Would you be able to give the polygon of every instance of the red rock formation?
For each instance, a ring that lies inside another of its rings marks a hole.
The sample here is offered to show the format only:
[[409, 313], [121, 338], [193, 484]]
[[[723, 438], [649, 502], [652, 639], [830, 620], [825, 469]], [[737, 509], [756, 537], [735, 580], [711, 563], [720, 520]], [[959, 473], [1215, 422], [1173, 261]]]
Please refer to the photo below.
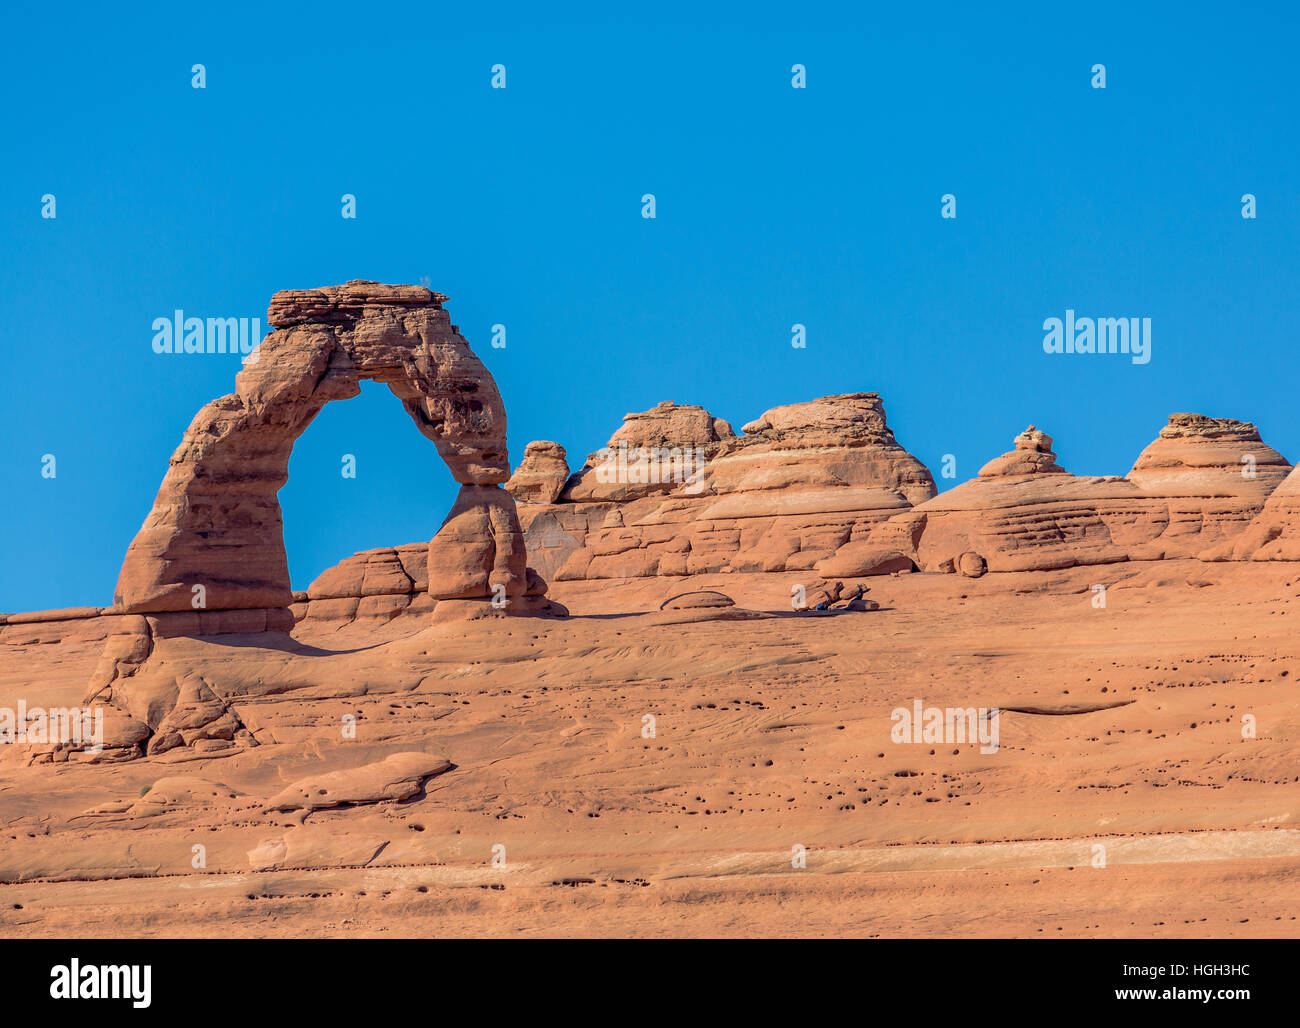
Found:
[[1300, 467], [1297, 467], [1269, 496], [1260, 513], [1246, 528], [1241, 535], [1203, 553], [1201, 557], [1206, 560], [1300, 561]]
[[[774, 408], [746, 427], [746, 435], [737, 438], [727, 423], [699, 407], [664, 402], [649, 411], [627, 415], [606, 449], [591, 456], [584, 468], [572, 476], [556, 502], [529, 502], [553, 490], [563, 449], [552, 443], [532, 443], [507, 488], [517, 495], [530, 564], [549, 579], [566, 580], [689, 575], [722, 571], [808, 570], [847, 543], [864, 540], [870, 527], [936, 494], [931, 472], [894, 440], [877, 393], [856, 393]], [[895, 552], [856, 574], [885, 573], [911, 564], [910, 559]], [[316, 615], [317, 596], [313, 585], [311, 617]], [[696, 464], [689, 466], [678, 455], [690, 455]]]
[[[277, 491], [286, 481], [291, 446], [328, 401], [357, 396], [362, 378], [386, 383], [462, 485], [456, 504], [419, 558], [406, 547], [364, 555], [321, 576], [297, 609], [324, 604], [319, 616], [388, 618], [445, 603], [439, 619], [498, 613], [561, 613], [545, 601], [546, 579], [530, 571], [513, 497], [500, 487], [509, 477], [504, 404], [490, 375], [449, 320], [442, 295], [421, 287], [354, 281], [342, 286], [274, 294], [267, 317], [276, 330], [266, 337], [236, 377], [236, 393], [217, 399], [199, 411], [173, 456], [152, 510], [126, 555], [116, 591], [115, 613], [124, 613], [110, 633], [85, 699], [106, 700], [145, 727], [151, 754], [182, 745], [253, 744], [215, 687], [204, 681], [176, 678], [163, 667], [143, 672], [159, 641], [180, 636], [289, 632], [294, 618]], [[139, 749], [134, 740], [118, 749]]]
[[712, 415], [702, 407], [663, 401], [651, 410], [626, 414], [622, 425], [611, 437], [606, 447], [589, 456], [585, 465], [569, 479], [560, 498], [567, 502], [626, 502], [643, 497], [671, 493], [697, 485], [696, 474], [716, 453], [723, 442], [734, 438], [735, 434], [729, 423]]
[[127, 612], [193, 611], [197, 586], [207, 609], [288, 608], [291, 596], [277, 492], [286, 480], [291, 446], [327, 402], [358, 395], [362, 378], [383, 381], [397, 395], [421, 432], [433, 441], [459, 483], [482, 489], [481, 498], [509, 477], [504, 406], [492, 378], [451, 323], [442, 303], [446, 298], [425, 288], [356, 281], [341, 286], [276, 293], [268, 313], [269, 322], [281, 330], [268, 334], [236, 379], [236, 393], [214, 400], [198, 413], [173, 457], [151, 512], [129, 549], [116, 588], [116, 607]]
[[1155, 440], [1142, 452], [1126, 477], [1145, 491], [1170, 496], [1226, 496], [1257, 499], [1260, 506], [1291, 472], [1291, 466], [1282, 455], [1262, 442], [1257, 428], [1252, 424], [1231, 419], [1211, 418], [1191, 413], [1175, 413]]
[[[693, 445], [707, 451], [702, 473], [666, 492], [633, 487], [631, 501], [594, 503], [563, 502], [576, 493], [571, 484], [557, 504], [520, 508], [533, 564], [559, 580], [691, 575], [712, 572], [806, 570], [850, 541], [863, 538], [870, 526], [935, 494], [931, 473], [894, 440], [877, 393], [836, 395], [772, 409], [747, 426], [743, 437], [729, 435], [729, 426], [702, 409], [663, 404], [624, 423], [637, 428], [628, 434], [643, 445]], [[623, 496], [616, 483], [595, 496]], [[684, 425], [676, 438], [662, 426], [672, 423]], [[577, 477], [584, 485], [593, 477], [590, 469]]]
[[384, 548], [359, 552], [323, 572], [302, 594], [296, 594], [292, 611], [296, 621], [309, 617], [318, 621], [348, 622], [373, 619], [381, 624], [399, 616], [430, 614], [437, 601], [429, 595], [427, 568], [429, 543], [414, 543], [392, 548]]
[[527, 444], [522, 462], [505, 485], [505, 489], [518, 501], [545, 504], [554, 503], [559, 497], [569, 479], [566, 449], [554, 441], [534, 441]]
[[979, 472], [979, 478], [989, 478], [1027, 474], [1056, 473], [1067, 473], [1056, 462], [1056, 455], [1051, 451], [1052, 438], [1031, 424], [1025, 431], [1015, 438], [1013, 450], [987, 463]]
[[430, 596], [439, 600], [476, 600], [495, 597], [496, 609], [504, 610], [509, 602], [524, 596], [527, 579], [527, 556], [522, 528], [516, 514], [514, 498], [498, 487], [465, 485], [438, 532], [429, 544], [427, 563]]
[[[856, 393], [823, 397], [809, 402], [775, 407], [743, 427], [745, 435], [725, 445], [708, 467], [707, 476], [711, 491], [719, 495], [750, 494], [755, 512], [770, 513], [772, 504], [764, 501], [763, 493], [782, 492], [782, 506], [791, 506], [791, 493], [801, 497], [793, 503], [804, 506], [823, 489], [854, 489], [896, 494], [861, 508], [897, 506], [900, 496], [904, 505], [920, 503], [936, 495], [930, 470], [898, 444], [886, 422], [883, 404], [878, 393]], [[843, 501], [831, 500], [831, 508], [843, 508]]]
[[1176, 413], [1154, 442], [1143, 451], [1128, 478], [1075, 476], [1056, 465], [1051, 438], [1032, 426], [1015, 440], [1015, 449], [984, 466], [978, 477], [889, 521], [871, 534], [872, 544], [909, 554], [924, 570], [952, 570], [964, 564], [975, 570], [981, 558], [989, 571], [1039, 570], [1124, 561], [1193, 557], [1240, 534], [1290, 467], [1282, 456], [1262, 442], [1253, 424]]

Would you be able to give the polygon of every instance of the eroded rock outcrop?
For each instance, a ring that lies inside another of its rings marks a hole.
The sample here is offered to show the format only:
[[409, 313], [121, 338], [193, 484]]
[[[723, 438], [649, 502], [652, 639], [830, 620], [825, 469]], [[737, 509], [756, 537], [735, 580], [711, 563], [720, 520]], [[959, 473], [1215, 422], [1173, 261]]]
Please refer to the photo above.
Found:
[[1288, 476], [1292, 467], [1282, 455], [1262, 441], [1257, 428], [1253, 424], [1225, 418], [1214, 418], [1192, 413], [1175, 413], [1151, 444], [1143, 450], [1126, 478], [1146, 491], [1171, 496], [1229, 496], [1258, 501], [1260, 505]]
[[992, 478], [1031, 474], [1062, 474], [1067, 472], [1057, 464], [1056, 454], [1052, 450], [1053, 438], [1031, 424], [1026, 430], [1015, 438], [1013, 450], [996, 458], [985, 465], [979, 472], [980, 478]]
[[[532, 562], [558, 580], [690, 575], [713, 572], [807, 570], [848, 542], [861, 539], [874, 524], [936, 494], [931, 472], [895, 441], [878, 394], [856, 392], [773, 408], [745, 427], [744, 436], [734, 436], [725, 422], [702, 409], [663, 403], [642, 415], [631, 415], [610, 443], [631, 442], [663, 451], [693, 447], [698, 460], [694, 474], [678, 474], [671, 463], [662, 469], [653, 492], [638, 480], [631, 491], [587, 489], [592, 478], [644, 475], [645, 469], [590, 462], [555, 504], [520, 506]], [[574, 502], [575, 495], [602, 497], [590, 502]]]
[[886, 421], [883, 403], [878, 393], [854, 393], [823, 397], [816, 400], [772, 408], [744, 427], [744, 434], [721, 449], [706, 471], [710, 491], [718, 495], [749, 494], [755, 511], [768, 512], [762, 494], [780, 492], [786, 505], [805, 503], [823, 489], [868, 491], [856, 493], [854, 503], [879, 492], [879, 506], [896, 506], [900, 496], [905, 506], [923, 502], [936, 494], [935, 484], [929, 469], [898, 444]]
[[1262, 442], [1253, 424], [1192, 414], [1174, 414], [1157, 439], [1143, 451], [1129, 476], [1076, 476], [1057, 466], [1051, 438], [1032, 426], [1015, 439], [1014, 449], [983, 466], [979, 476], [887, 522], [872, 533], [871, 543], [910, 555], [923, 570], [976, 569], [981, 560], [988, 571], [1042, 570], [1134, 560], [1195, 557], [1240, 535], [1290, 468], [1282, 456]]
[[517, 501], [546, 504], [556, 502], [567, 483], [570, 475], [565, 448], [558, 443], [551, 441], [533, 441], [526, 445], [522, 462], [504, 487]]
[[603, 449], [589, 456], [584, 466], [569, 479], [560, 498], [568, 502], [625, 502], [649, 496], [687, 490], [702, 491], [698, 475], [726, 441], [736, 437], [731, 425], [699, 406], [663, 401], [649, 411], [629, 413]]
[[267, 335], [236, 378], [236, 392], [208, 403], [196, 416], [175, 453], [148, 518], [128, 550], [115, 593], [115, 606], [126, 613], [288, 607], [292, 600], [277, 492], [287, 479], [289, 457], [293, 444], [327, 402], [357, 396], [362, 378], [384, 382], [400, 400], [420, 431], [432, 440], [458, 483], [490, 490], [509, 479], [505, 409], [493, 379], [452, 324], [442, 304], [447, 297], [424, 288], [355, 281], [342, 286], [276, 293], [267, 316], [276, 330]]
[[1240, 536], [1226, 541], [1202, 554], [1204, 560], [1300, 561], [1300, 467], [1297, 467], [1269, 496], [1258, 516], [1244, 529]]
[[383, 618], [431, 607], [440, 619], [490, 614], [558, 613], [545, 605], [546, 580], [530, 570], [514, 498], [500, 486], [510, 478], [505, 409], [495, 383], [442, 308], [446, 297], [429, 289], [357, 280], [344, 285], [276, 293], [268, 310], [271, 331], [236, 375], [236, 392], [213, 401], [198, 412], [172, 457], [152, 510], [128, 550], [117, 584], [114, 612], [125, 616], [108, 638], [102, 660], [87, 690], [87, 700], [111, 702], [151, 730], [150, 755], [181, 745], [255, 744], [211, 684], [138, 674], [160, 638], [290, 631], [295, 621], [289, 606], [311, 601], [291, 593], [277, 492], [286, 481], [292, 445], [327, 402], [356, 396], [363, 378], [385, 382], [446, 463], [462, 491], [420, 559], [404, 548], [358, 556], [314, 582], [315, 598], [354, 618], [361, 612]]
[[359, 767], [310, 776], [293, 783], [268, 801], [264, 809], [277, 812], [301, 811], [308, 812], [345, 806], [404, 801], [420, 794], [426, 781], [451, 769], [451, 761], [422, 753], [396, 753], [382, 760]]

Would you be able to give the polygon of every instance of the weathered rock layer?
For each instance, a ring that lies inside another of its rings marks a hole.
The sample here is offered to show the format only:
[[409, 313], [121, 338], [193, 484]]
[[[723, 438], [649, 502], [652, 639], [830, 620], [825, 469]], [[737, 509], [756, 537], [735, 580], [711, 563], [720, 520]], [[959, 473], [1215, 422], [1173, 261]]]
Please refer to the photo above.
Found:
[[[925, 466], [898, 444], [887, 425], [879, 395], [859, 392], [774, 408], [746, 426], [744, 435], [736, 437], [727, 424], [701, 408], [664, 403], [647, 412], [628, 415], [604, 453], [619, 453], [623, 445], [634, 442], [642, 459], [620, 467], [594, 460], [571, 481], [558, 503], [520, 506], [533, 566], [559, 581], [659, 576], [683, 576], [715, 572], [804, 570], [850, 541], [863, 538], [872, 525], [935, 494], [934, 480]], [[674, 462], [677, 452], [694, 454], [695, 463], [685, 468]], [[657, 467], [643, 456], [649, 450], [661, 454]], [[603, 489], [588, 485], [600, 472]]]
[[1205, 556], [1243, 532], [1290, 469], [1284, 458], [1262, 442], [1254, 426], [1244, 422], [1175, 413], [1155, 441], [1142, 452], [1128, 477], [1075, 476], [1057, 465], [1051, 438], [1032, 426], [1015, 440], [1014, 449], [986, 464], [977, 477], [889, 521], [872, 534], [871, 543], [908, 554], [925, 570], [954, 570], [965, 553], [980, 556], [990, 571], [1040, 570], [1125, 561]]

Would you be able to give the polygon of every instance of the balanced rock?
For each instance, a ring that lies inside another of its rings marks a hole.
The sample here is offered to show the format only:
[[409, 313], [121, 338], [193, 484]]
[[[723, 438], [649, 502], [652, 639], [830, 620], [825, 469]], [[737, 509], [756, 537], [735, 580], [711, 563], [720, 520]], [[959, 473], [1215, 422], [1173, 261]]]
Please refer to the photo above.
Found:
[[1015, 438], [1013, 450], [989, 462], [979, 472], [980, 477], [1012, 476], [1024, 474], [1067, 473], [1056, 464], [1056, 454], [1052, 452], [1052, 438], [1031, 424], [1025, 431]]
[[429, 543], [427, 565], [428, 593], [436, 599], [487, 599], [496, 594], [508, 600], [524, 596], [527, 586], [527, 552], [513, 497], [500, 487], [493, 485], [464, 485], [440, 529]]

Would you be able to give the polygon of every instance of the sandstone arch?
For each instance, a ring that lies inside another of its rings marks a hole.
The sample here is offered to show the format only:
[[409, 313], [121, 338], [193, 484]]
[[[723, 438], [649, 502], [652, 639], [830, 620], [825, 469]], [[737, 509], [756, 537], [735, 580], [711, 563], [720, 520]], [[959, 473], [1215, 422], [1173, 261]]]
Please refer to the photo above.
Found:
[[[236, 377], [236, 392], [210, 402], [198, 412], [173, 455], [151, 511], [127, 552], [115, 592], [115, 608], [124, 613], [195, 612], [195, 586], [202, 586], [204, 611], [285, 610], [292, 600], [277, 492], [286, 483], [292, 446], [326, 403], [358, 395], [362, 378], [387, 384], [463, 486], [445, 539], [430, 548], [430, 592], [433, 596], [488, 597], [496, 584], [511, 598], [527, 590], [526, 553], [512, 497], [499, 487], [510, 477], [504, 406], [493, 378], [452, 324], [442, 305], [447, 297], [422, 287], [353, 281], [341, 286], [276, 292], [267, 319], [274, 327]], [[436, 570], [450, 562], [451, 592], [440, 591]], [[466, 539], [465, 524], [482, 531], [480, 538]], [[210, 617], [204, 633], [226, 630]], [[257, 623], [286, 627], [286, 616]]]

